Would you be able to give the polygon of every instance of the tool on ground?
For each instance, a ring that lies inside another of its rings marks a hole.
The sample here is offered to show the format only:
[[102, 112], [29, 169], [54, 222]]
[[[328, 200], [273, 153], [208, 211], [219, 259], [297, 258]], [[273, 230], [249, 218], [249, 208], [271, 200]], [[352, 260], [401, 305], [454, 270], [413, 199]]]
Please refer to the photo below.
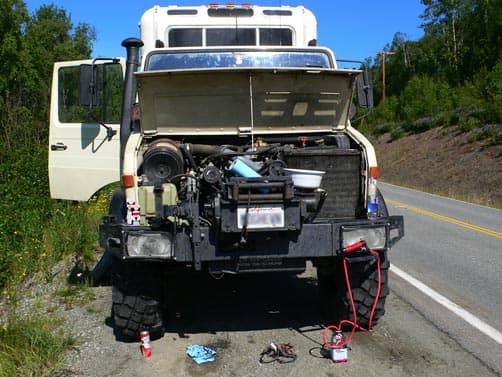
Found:
[[268, 346], [261, 352], [259, 361], [262, 363], [266, 363], [277, 362], [282, 364], [285, 363], [289, 363], [294, 361], [297, 359], [297, 355], [294, 350], [294, 346], [290, 343], [279, 344], [275, 343], [272, 343]]

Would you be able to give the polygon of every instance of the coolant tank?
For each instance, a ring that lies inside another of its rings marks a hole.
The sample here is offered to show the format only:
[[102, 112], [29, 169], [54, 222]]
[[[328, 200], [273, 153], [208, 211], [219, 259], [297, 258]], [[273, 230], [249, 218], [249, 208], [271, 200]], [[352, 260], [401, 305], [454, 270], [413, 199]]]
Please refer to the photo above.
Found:
[[[146, 226], [146, 218], [156, 216], [156, 203], [155, 199], [154, 186], [139, 186], [138, 189], [138, 201], [141, 207], [141, 224]], [[160, 194], [162, 199], [162, 205], [174, 205], [178, 202], [177, 190], [174, 184], [168, 183], [164, 183], [162, 186], [163, 192]]]

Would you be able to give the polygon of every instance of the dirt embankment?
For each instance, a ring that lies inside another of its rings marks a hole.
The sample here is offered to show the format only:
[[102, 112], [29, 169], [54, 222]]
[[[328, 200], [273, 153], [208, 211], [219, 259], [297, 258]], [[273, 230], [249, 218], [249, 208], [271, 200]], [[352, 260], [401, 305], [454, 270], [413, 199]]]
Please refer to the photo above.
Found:
[[386, 182], [417, 189], [479, 204], [502, 208], [502, 145], [487, 146], [483, 141], [469, 142], [470, 135], [465, 133], [460, 134], [452, 128], [436, 128], [423, 133], [408, 135], [390, 143], [388, 135], [384, 135], [374, 142], [381, 173], [381, 179]]

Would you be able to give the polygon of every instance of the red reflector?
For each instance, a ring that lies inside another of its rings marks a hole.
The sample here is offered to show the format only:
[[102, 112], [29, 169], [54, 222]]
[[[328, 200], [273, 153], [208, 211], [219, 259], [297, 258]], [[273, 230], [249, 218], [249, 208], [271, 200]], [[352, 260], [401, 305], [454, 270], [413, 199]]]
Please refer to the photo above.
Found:
[[228, 8], [234, 8], [235, 6], [235, 4], [233, 3], [227, 3], [226, 6]]
[[220, 5], [217, 3], [210, 3], [209, 6], [211, 8], [216, 8]]
[[122, 178], [122, 184], [124, 188], [129, 188], [134, 187], [134, 176], [132, 175], [123, 175]]
[[370, 167], [370, 177], [377, 179], [378, 179], [380, 174], [379, 167]]
[[241, 6], [243, 8], [250, 8], [252, 7], [251, 3], [242, 3]]

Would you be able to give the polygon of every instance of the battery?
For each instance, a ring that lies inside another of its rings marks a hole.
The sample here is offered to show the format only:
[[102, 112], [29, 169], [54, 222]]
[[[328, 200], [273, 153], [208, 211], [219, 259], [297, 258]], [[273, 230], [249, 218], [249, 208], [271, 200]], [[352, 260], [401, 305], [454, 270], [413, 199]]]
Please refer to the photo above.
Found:
[[344, 341], [344, 338], [342, 332], [343, 331], [337, 330], [333, 339], [333, 343], [335, 344], [335, 348], [331, 349], [331, 358], [334, 363], [338, 363], [347, 362], [348, 360], [348, 354], [346, 345], [342, 345]]

